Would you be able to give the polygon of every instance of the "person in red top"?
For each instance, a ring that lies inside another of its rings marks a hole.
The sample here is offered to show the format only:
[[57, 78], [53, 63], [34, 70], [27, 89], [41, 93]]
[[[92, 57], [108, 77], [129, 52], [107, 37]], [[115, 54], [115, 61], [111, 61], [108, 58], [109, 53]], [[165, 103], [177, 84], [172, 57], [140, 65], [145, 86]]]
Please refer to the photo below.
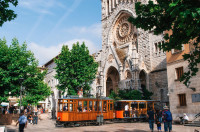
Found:
[[172, 130], [172, 115], [170, 111], [169, 110], [168, 106], [165, 106], [163, 107], [164, 109], [162, 113], [163, 120], [164, 124], [164, 128], [165, 132], [168, 132], [168, 128], [169, 130], [169, 132], [171, 132]]

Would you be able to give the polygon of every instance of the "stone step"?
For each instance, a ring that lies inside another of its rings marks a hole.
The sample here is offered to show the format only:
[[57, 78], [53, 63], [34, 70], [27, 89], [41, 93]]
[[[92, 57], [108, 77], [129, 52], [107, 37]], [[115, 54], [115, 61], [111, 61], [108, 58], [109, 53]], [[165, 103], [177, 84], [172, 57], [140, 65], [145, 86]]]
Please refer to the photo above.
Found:
[[200, 124], [200, 121], [193, 121], [193, 123], [198, 124]]
[[196, 127], [200, 127], [200, 124], [191, 123], [189, 124], [184, 124], [184, 126], [189, 126]]

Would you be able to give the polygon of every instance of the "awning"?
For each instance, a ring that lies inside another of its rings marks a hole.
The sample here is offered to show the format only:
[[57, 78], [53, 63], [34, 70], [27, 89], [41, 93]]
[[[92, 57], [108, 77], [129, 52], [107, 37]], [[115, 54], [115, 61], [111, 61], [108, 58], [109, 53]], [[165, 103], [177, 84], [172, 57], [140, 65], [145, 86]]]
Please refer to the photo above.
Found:
[[19, 103], [15, 103], [17, 104], [14, 104], [14, 106], [18, 106]]
[[1, 106], [9, 106], [9, 103], [5, 102], [3, 102], [2, 101]]

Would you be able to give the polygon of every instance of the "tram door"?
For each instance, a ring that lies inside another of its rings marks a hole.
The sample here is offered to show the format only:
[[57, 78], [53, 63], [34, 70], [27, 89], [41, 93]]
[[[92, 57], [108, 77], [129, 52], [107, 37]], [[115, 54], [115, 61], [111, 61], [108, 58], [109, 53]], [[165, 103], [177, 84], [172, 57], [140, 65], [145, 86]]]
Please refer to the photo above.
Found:
[[123, 111], [124, 106], [123, 108], [123, 103], [121, 102], [115, 102], [114, 106], [115, 110], [115, 117], [118, 118], [124, 118], [123, 114], [124, 110]]

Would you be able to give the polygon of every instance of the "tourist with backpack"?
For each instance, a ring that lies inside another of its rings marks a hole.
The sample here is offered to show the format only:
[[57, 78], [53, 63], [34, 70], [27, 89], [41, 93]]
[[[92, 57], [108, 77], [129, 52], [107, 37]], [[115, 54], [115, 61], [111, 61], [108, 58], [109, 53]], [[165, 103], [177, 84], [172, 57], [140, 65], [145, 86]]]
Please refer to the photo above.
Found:
[[152, 132], [153, 132], [154, 128], [154, 127], [155, 113], [152, 107], [150, 107], [150, 109], [147, 113], [147, 117], [149, 121], [149, 127], [151, 131]]
[[162, 115], [163, 116], [164, 128], [165, 132], [168, 132], [168, 128], [169, 130], [169, 132], [171, 132], [172, 130], [172, 115], [168, 107], [169, 106], [164, 106], [164, 109]]

